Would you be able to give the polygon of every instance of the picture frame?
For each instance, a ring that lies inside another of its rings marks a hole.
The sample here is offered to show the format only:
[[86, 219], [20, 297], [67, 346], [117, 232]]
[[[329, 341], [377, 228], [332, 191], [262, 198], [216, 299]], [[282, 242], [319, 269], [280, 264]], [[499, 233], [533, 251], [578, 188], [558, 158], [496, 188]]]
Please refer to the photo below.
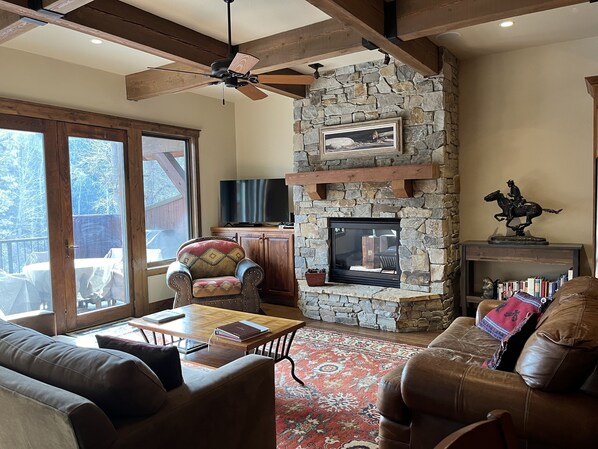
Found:
[[320, 128], [320, 156], [322, 160], [342, 159], [352, 157], [362, 157], [397, 154], [402, 153], [402, 117], [396, 117], [391, 119], [354, 123]]

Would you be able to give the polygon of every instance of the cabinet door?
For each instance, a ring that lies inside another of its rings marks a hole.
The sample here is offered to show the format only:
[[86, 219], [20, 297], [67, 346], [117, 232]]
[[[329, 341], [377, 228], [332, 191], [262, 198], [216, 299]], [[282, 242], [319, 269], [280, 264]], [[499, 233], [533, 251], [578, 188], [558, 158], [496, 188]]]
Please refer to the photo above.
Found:
[[279, 304], [291, 306], [295, 306], [295, 293], [294, 262], [294, 247], [292, 235], [281, 235], [273, 233], [266, 233], [264, 246], [266, 263], [268, 269], [267, 276], [267, 294], [271, 301]]
[[263, 268], [267, 274], [265, 263], [264, 252], [264, 237], [263, 233], [249, 232], [238, 232], [238, 243], [242, 246], [246, 253], [246, 257], [251, 259]]

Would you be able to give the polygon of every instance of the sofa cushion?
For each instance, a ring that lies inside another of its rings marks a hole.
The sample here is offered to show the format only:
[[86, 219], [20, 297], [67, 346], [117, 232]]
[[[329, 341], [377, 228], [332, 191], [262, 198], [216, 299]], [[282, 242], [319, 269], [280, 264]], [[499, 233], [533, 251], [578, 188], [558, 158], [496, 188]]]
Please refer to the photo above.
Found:
[[242, 285], [239, 279], [233, 276], [221, 276], [223, 277], [203, 278], [194, 280], [192, 284], [193, 297], [200, 298], [218, 296], [237, 295], [241, 293]]
[[535, 331], [527, 341], [514, 369], [520, 374], [529, 387], [554, 392], [565, 392], [579, 389], [594, 370], [598, 361], [598, 279], [590, 277], [578, 277], [568, 282], [559, 289], [552, 303], [541, 318]]
[[485, 317], [478, 323], [478, 327], [499, 340], [503, 340], [512, 331], [518, 326], [521, 321], [526, 320], [527, 314], [537, 314], [541, 311], [542, 305], [541, 299], [528, 294], [524, 292], [518, 292], [503, 303], [487, 313]]
[[160, 346], [142, 342], [133, 341], [111, 336], [101, 335], [96, 335], [96, 339], [99, 347], [121, 351], [125, 352], [139, 358], [157, 375], [165, 389], [168, 391], [180, 386], [183, 382], [179, 352], [177, 348], [173, 346]]
[[449, 350], [482, 358], [480, 364], [489, 359], [497, 349], [499, 342], [493, 337], [476, 327], [474, 319], [469, 317], [457, 317], [447, 329], [438, 336], [429, 344], [429, 348], [442, 349]]
[[33, 330], [0, 320], [0, 365], [43, 382], [78, 394], [94, 402], [110, 416], [142, 416], [155, 413], [162, 405], [166, 399], [166, 392], [156, 375], [137, 357], [118, 351], [90, 348], [82, 348], [57, 341]]
[[245, 258], [245, 253], [242, 247], [233, 241], [214, 239], [194, 242], [180, 249], [177, 256], [178, 260], [189, 268], [192, 279], [225, 276], [234, 276], [237, 264]]

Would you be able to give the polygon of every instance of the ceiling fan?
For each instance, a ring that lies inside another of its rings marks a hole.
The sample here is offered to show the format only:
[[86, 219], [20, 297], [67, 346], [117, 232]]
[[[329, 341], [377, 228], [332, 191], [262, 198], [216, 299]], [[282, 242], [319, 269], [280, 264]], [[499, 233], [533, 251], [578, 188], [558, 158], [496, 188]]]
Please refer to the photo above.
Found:
[[233, 53], [233, 49], [231, 35], [231, 19], [230, 4], [235, 0], [223, 0], [227, 5], [228, 35], [228, 57], [214, 61], [211, 65], [211, 72], [209, 73], [171, 69], [159, 67], [150, 67], [150, 69], [192, 74], [219, 79], [209, 85], [224, 83], [224, 86], [234, 88], [251, 99], [254, 100], [259, 100], [267, 97], [267, 94], [262, 91], [254, 85], [259, 84], [310, 85], [314, 80], [313, 75], [293, 74], [289, 75], [279, 74], [267, 74], [255, 75], [250, 73], [251, 69], [259, 62], [259, 59], [252, 55], [239, 52]]

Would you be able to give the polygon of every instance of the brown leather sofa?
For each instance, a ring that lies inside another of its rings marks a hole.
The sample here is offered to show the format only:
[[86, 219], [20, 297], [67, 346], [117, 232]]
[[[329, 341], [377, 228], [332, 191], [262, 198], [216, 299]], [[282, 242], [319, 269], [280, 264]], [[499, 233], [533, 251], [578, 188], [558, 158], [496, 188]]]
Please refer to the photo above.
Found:
[[476, 323], [501, 301], [485, 301], [480, 304], [477, 318], [459, 317], [423, 351], [412, 357], [406, 365], [387, 374], [380, 383], [378, 396], [380, 449], [430, 449], [450, 433], [473, 422], [483, 420], [488, 412], [494, 409], [504, 409], [511, 413], [521, 448], [564, 449], [598, 447], [598, 278], [580, 277], [572, 280], [559, 289], [554, 300], [540, 318], [535, 330], [525, 343], [513, 372], [497, 371], [482, 367], [499, 346], [499, 341], [477, 328]]

